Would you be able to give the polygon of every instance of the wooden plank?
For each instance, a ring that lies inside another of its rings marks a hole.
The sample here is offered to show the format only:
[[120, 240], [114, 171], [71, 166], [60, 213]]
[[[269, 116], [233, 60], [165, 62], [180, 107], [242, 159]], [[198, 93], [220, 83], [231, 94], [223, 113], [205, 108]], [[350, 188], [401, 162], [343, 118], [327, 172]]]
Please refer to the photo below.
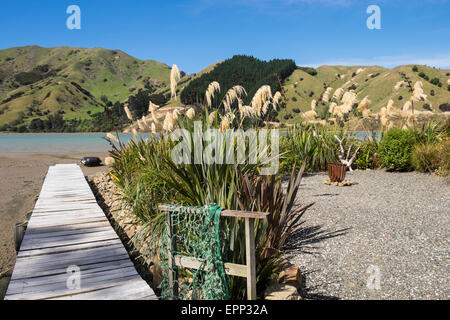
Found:
[[112, 240], [108, 240], [94, 241], [86, 243], [69, 245], [60, 246], [49, 248], [39, 249], [27, 250], [23, 250], [19, 252], [17, 258], [22, 258], [22, 257], [42, 255], [57, 253], [67, 252], [81, 250], [88, 248], [96, 248], [114, 245], [121, 244], [120, 239], [114, 239]]
[[[79, 167], [73, 164], [50, 166], [46, 176], [22, 242], [5, 299], [152, 299], [156, 298], [154, 292], [138, 274], [123, 245], [99, 206]], [[77, 266], [80, 272], [80, 287], [71, 290], [66, 282], [73, 273], [68, 272], [68, 266]]]
[[140, 283], [135, 281], [136, 280], [131, 280], [117, 286], [112, 287], [83, 293], [79, 293], [62, 297], [51, 298], [51, 300], [58, 300], [62, 299], [73, 300], [79, 300], [77, 299], [88, 300], [107, 299], [115, 300], [125, 296], [129, 299], [152, 300], [157, 300], [156, 294], [147, 295], [142, 288]]
[[[174, 263], [177, 266], [184, 268], [201, 269], [204, 259], [178, 255], [175, 255]], [[229, 275], [243, 277], [247, 277], [247, 266], [238, 264], [228, 263], [224, 263], [225, 273]], [[209, 270], [204, 270], [207, 271]]]

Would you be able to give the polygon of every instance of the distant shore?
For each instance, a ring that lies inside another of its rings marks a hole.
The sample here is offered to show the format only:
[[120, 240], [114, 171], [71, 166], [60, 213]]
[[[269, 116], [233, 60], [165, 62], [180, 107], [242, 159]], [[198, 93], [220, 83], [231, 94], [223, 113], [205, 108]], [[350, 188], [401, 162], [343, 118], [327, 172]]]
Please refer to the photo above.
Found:
[[[66, 154], [49, 154], [43, 153], [37, 154], [23, 153], [25, 154], [14, 153], [4, 154], [3, 151], [0, 157], [0, 175], [2, 182], [0, 185], [0, 220], [2, 223], [2, 228], [0, 228], [0, 300], [1, 300], [7, 287], [15, 261], [16, 255], [14, 244], [14, 225], [25, 220], [28, 213], [33, 210], [36, 198], [39, 194], [44, 178], [49, 166], [59, 163], [78, 163], [81, 158], [85, 156], [96, 156], [104, 160], [108, 153], [106, 152], [89, 152], [88, 154], [79, 152]], [[104, 166], [98, 167], [82, 167], [83, 173], [88, 176], [108, 169]]]

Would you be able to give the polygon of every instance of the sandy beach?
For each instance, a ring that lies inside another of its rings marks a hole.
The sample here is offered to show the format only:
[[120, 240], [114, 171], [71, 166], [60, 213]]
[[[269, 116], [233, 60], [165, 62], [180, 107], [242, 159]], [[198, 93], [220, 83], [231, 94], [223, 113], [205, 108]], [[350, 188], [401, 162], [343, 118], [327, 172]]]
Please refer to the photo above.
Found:
[[[103, 160], [107, 153], [105, 152], [96, 152], [98, 153], [86, 154], [77, 153], [64, 155], [56, 154], [30, 154], [0, 155], [0, 175], [1, 179], [0, 190], [0, 219], [2, 226], [0, 229], [0, 299], [2, 299], [6, 290], [14, 266], [16, 254], [14, 246], [14, 227], [16, 223], [24, 221], [28, 213], [32, 212], [36, 198], [39, 194], [44, 178], [49, 166], [59, 163], [78, 163], [83, 156], [95, 156], [99, 157]], [[86, 176], [101, 171], [108, 170], [104, 165], [99, 167], [81, 167]]]

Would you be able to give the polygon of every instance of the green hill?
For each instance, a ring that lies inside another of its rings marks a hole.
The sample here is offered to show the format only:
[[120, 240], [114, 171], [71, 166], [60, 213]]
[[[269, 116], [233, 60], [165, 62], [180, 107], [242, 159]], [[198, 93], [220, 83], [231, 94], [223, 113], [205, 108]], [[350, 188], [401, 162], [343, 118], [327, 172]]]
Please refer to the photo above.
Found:
[[63, 114], [65, 119], [77, 118], [82, 119], [90, 118], [93, 114], [103, 111], [105, 96], [110, 102], [124, 101], [132, 94], [142, 88], [150, 87], [157, 88], [166, 88], [169, 82], [170, 66], [151, 60], [141, 60], [134, 58], [119, 50], [110, 50], [98, 48], [90, 49], [62, 47], [52, 48], [44, 48], [36, 46], [29, 46], [0, 50], [0, 126], [11, 122], [19, 118], [20, 114], [24, 113], [23, 123], [28, 123], [35, 118], [41, 118], [54, 113]]
[[[343, 88], [345, 92], [352, 88], [357, 95], [357, 101], [361, 101], [366, 95], [370, 101], [369, 109], [376, 112], [387, 105], [389, 100], [393, 99], [395, 108], [402, 108], [404, 104], [412, 96], [409, 88], [404, 84], [397, 89], [396, 85], [405, 78], [409, 78], [413, 85], [417, 81], [422, 81], [424, 93], [428, 96], [426, 100], [414, 104], [416, 111], [430, 110], [436, 113], [440, 113], [450, 106], [450, 89], [448, 81], [450, 74], [450, 69], [438, 69], [425, 66], [416, 66], [417, 71], [412, 64], [389, 69], [377, 66], [322, 66], [316, 69], [317, 75], [312, 75], [300, 69], [295, 70], [285, 81], [283, 87], [285, 96], [287, 100], [287, 107], [280, 111], [279, 118], [283, 122], [294, 123], [300, 120], [302, 112], [310, 110], [312, 100], [318, 101], [325, 91], [327, 87], [331, 87], [330, 102], [336, 89]], [[438, 84], [431, 83], [432, 79], [438, 79], [440, 82], [433, 81]], [[325, 103], [324, 108], [328, 107], [329, 103]]]

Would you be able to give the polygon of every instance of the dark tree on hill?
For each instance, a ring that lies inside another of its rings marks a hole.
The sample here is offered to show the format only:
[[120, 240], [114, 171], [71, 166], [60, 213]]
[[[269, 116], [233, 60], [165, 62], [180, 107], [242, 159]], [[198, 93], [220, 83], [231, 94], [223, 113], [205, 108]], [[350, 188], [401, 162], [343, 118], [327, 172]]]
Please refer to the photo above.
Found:
[[150, 92], [151, 91], [147, 90], [140, 89], [136, 94], [129, 97], [128, 102], [128, 106], [131, 111], [136, 118], [140, 118], [144, 115], [147, 114], [150, 98]]
[[211, 71], [190, 82], [181, 93], [181, 101], [186, 104], [204, 103], [206, 89], [211, 82], [218, 81], [221, 87], [221, 91], [214, 100], [221, 101], [224, 97], [228, 89], [236, 85], [242, 85], [246, 90], [248, 95], [244, 100], [244, 104], [249, 104], [251, 99], [258, 89], [263, 85], [270, 85], [272, 92], [274, 93], [281, 90], [279, 79], [283, 80], [290, 76], [296, 68], [294, 60], [282, 60], [276, 59], [268, 62], [260, 60], [250, 56], [238, 55], [219, 64]]

